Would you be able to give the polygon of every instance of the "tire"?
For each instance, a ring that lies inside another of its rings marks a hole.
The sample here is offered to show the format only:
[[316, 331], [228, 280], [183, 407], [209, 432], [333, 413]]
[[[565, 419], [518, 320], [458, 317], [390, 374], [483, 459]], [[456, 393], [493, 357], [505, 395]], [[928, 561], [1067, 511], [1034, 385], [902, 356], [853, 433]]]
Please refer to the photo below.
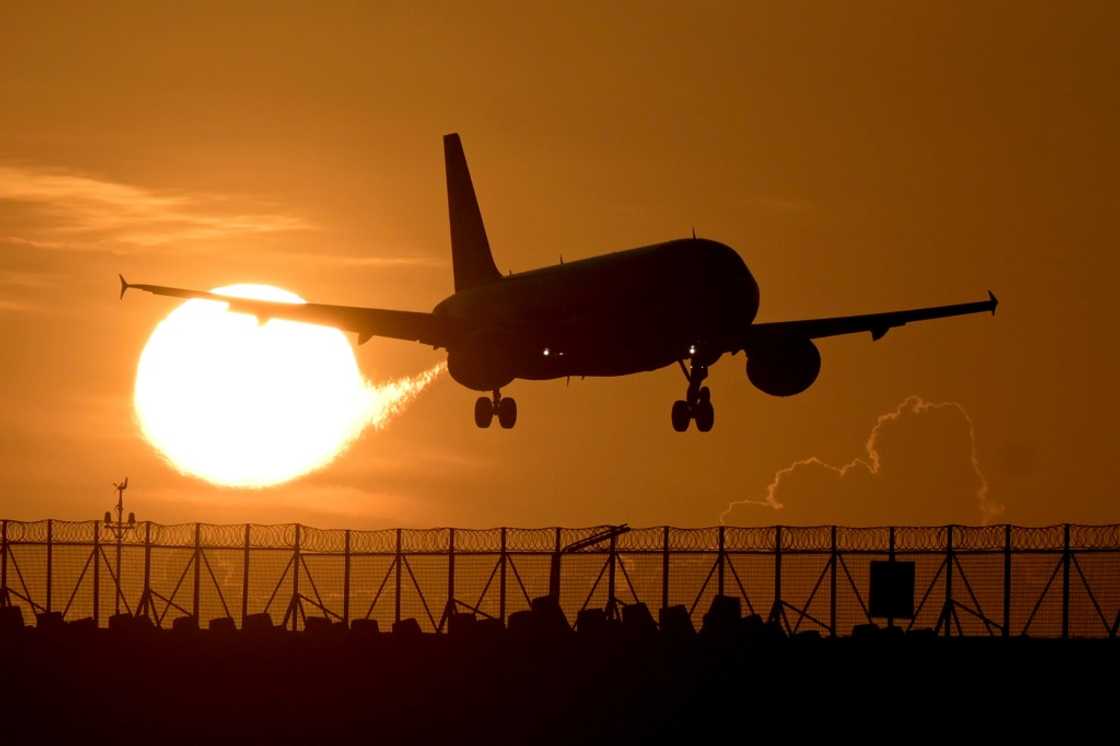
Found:
[[480, 428], [489, 428], [494, 414], [493, 406], [490, 399], [486, 397], [479, 397], [476, 401], [475, 405], [474, 416], [476, 425]]
[[517, 408], [516, 401], [511, 398], [504, 398], [500, 400], [497, 409], [497, 417], [502, 428], [507, 429], [514, 427], [517, 419]]
[[687, 430], [692, 414], [687, 403], [682, 400], [677, 400], [672, 406], [671, 415], [672, 427], [677, 432], [683, 432]]
[[701, 387], [698, 393], [698, 398], [699, 402], [710, 402], [711, 398], [711, 393], [709, 387], [703, 386], [705, 387]]
[[707, 432], [711, 430], [714, 424], [714, 408], [710, 401], [702, 401], [696, 406], [695, 417], [698, 431]]

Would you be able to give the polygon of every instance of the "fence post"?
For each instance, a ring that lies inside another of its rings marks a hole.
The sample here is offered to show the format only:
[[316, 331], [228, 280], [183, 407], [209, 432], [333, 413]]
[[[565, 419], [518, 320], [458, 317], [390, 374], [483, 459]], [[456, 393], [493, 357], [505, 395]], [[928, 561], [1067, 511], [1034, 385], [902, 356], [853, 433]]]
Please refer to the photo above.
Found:
[[947, 540], [945, 564], [946, 573], [944, 606], [942, 612], [945, 628], [945, 637], [952, 636], [953, 602], [952, 582], [953, 578], [953, 562], [954, 554], [953, 549], [954, 527], [951, 523], [947, 528]]
[[455, 528], [449, 528], [448, 567], [448, 580], [447, 601], [445, 615], [449, 631], [450, 627], [450, 617], [455, 611], [455, 586], [454, 582], [455, 568], [455, 557], [454, 553], [455, 545]]
[[395, 593], [394, 622], [399, 622], [401, 618], [401, 576], [402, 554], [402, 531], [399, 527], [396, 531], [395, 575]]
[[608, 592], [607, 615], [610, 618], [616, 618], [615, 579], [616, 568], [615, 567], [616, 556], [617, 534], [612, 534], [610, 538], [608, 562]]
[[243, 565], [243, 570], [241, 602], [241, 626], [243, 629], [248, 611], [249, 580], [250, 574], [250, 537], [251, 525], [246, 522], [244, 532]]
[[100, 565], [100, 545], [99, 541], [100, 525], [100, 521], [93, 521], [93, 546], [92, 551], [93, 571], [93, 617], [95, 626], [99, 625], [99, 605], [100, 598], [99, 587], [100, 573], [99, 569]]
[[[888, 560], [893, 563], [895, 560], [896, 530], [893, 525], [888, 528]], [[888, 616], [887, 621], [887, 627], [894, 627], [894, 620], [893, 616]]]
[[152, 523], [149, 519], [145, 524], [144, 563], [143, 588], [141, 598], [141, 603], [137, 609], [136, 616], [140, 616], [141, 608], [146, 618], [152, 616], [150, 609], [152, 603], [151, 598], [150, 578], [151, 564], [151, 527]]
[[344, 536], [344, 556], [343, 597], [343, 607], [342, 620], [345, 628], [349, 628], [350, 585], [351, 569], [351, 530], [346, 528]]
[[53, 519], [47, 519], [47, 526], [46, 561], [46, 592], [45, 607], [47, 612], [52, 611], [53, 543]]
[[1071, 547], [1070, 542], [1070, 524], [1066, 523], [1063, 527], [1062, 585], [1062, 639], [1068, 639], [1069, 635], [1070, 584]]
[[0, 606], [7, 606], [10, 602], [7, 584], [8, 535], [8, 520], [4, 518], [0, 526]]
[[721, 525], [718, 530], [718, 534], [717, 581], [718, 595], [724, 595], [725, 585], [725, 526]]
[[1003, 591], [1003, 625], [1002, 636], [1005, 638], [1009, 637], [1010, 629], [1011, 599], [1012, 567], [1012, 529], [1010, 524], [1005, 524], [1005, 541], [1003, 563], [1004, 576]]
[[774, 590], [774, 598], [769, 621], [780, 621], [782, 609], [781, 568], [782, 525], [775, 526], [775, 549], [774, 553], [775, 561]]
[[200, 583], [201, 579], [200, 568], [201, 564], [200, 547], [200, 523], [196, 522], [194, 548], [193, 588], [192, 603], [192, 615], [197, 625], [201, 626], [200, 613]]
[[837, 527], [833, 525], [830, 532], [831, 536], [830, 591], [830, 636], [834, 638], [838, 636], [837, 627], [837, 567], [839, 560], [837, 537]]
[[662, 609], [668, 608], [669, 604], [669, 584], [670, 562], [670, 530], [668, 526], [663, 526], [662, 574], [662, 601], [661, 605]]
[[503, 526], [500, 530], [499, 584], [499, 617], [504, 627], [506, 615], [506, 572], [507, 550], [507, 528]]
[[293, 632], [298, 630], [298, 619], [301, 602], [299, 592], [299, 582], [301, 567], [301, 554], [300, 550], [301, 540], [301, 524], [295, 523], [295, 531], [292, 566], [293, 568], [293, 577], [292, 596], [289, 608], [292, 616], [291, 629]]
[[123, 594], [123, 589], [121, 564], [123, 544], [123, 532], [118, 519], [118, 524], [115, 529], [116, 536], [115, 575], [114, 615], [120, 614], [120, 601]]

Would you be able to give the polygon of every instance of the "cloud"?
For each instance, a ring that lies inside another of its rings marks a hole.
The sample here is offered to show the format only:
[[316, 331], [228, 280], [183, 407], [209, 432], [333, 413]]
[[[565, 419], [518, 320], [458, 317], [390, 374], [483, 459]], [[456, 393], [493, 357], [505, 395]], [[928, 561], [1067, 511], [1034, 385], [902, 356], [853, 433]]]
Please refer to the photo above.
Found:
[[1005, 510], [991, 500], [990, 487], [978, 457], [974, 421], [964, 406], [957, 402], [931, 402], [912, 394], [891, 410], [879, 415], [864, 444], [864, 453], [837, 467], [814, 455], [794, 462], [775, 473], [763, 496], [732, 501], [719, 517], [722, 522], [834, 523], [856, 525], [918, 523], [989, 522]]
[[303, 261], [314, 264], [356, 268], [437, 268], [441, 269], [449, 267], [449, 260], [426, 256], [365, 256], [307, 252], [283, 252], [283, 259], [294, 261]]
[[157, 248], [187, 242], [312, 229], [312, 225], [302, 218], [273, 211], [234, 209], [234, 203], [243, 208], [244, 201], [221, 195], [159, 192], [142, 187], [45, 167], [0, 165], [0, 201], [29, 206], [37, 219], [24, 221], [26, 227], [4, 239], [8, 242], [44, 250], [109, 250], [122, 251]]

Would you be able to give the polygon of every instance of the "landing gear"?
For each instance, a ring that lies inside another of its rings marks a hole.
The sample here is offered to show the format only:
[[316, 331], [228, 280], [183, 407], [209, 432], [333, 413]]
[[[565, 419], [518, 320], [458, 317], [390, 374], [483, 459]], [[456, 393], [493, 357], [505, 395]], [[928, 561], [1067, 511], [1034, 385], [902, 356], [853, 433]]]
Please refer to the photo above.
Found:
[[697, 428], [700, 432], [709, 432], [714, 425], [714, 408], [711, 402], [711, 394], [708, 387], [700, 385], [707, 376], [707, 366], [693, 360], [687, 370], [683, 361], [678, 361], [689, 384], [685, 399], [674, 402], [671, 412], [671, 420], [674, 431], [686, 432], [690, 421], [695, 420]]
[[517, 408], [516, 401], [511, 398], [503, 398], [498, 390], [494, 390], [492, 398], [480, 397], [476, 400], [474, 413], [476, 425], [480, 428], [488, 428], [496, 414], [501, 427], [505, 429], [513, 428], [517, 419]]

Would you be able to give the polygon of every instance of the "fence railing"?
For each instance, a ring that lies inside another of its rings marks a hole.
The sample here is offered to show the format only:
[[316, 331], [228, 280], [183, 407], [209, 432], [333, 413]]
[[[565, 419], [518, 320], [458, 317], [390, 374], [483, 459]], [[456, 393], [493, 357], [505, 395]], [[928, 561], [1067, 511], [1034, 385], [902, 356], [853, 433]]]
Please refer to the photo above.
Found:
[[779, 623], [790, 633], [813, 628], [825, 635], [845, 634], [855, 625], [872, 621], [868, 605], [870, 561], [892, 559], [915, 562], [915, 614], [904, 627], [931, 627], [946, 635], [1116, 637], [1120, 623], [1120, 525], [881, 527], [719, 527], [700, 529], [661, 527], [634, 529], [586, 546], [588, 538], [611, 528], [322, 530], [300, 525], [161, 525], [145, 521], [123, 531], [101, 521], [0, 521], [0, 604], [21, 606], [25, 617], [56, 611], [67, 619], [91, 617], [103, 626], [112, 614], [147, 616], [160, 628], [185, 615], [202, 624], [223, 616], [241, 624], [249, 614], [267, 612], [289, 629], [301, 629], [310, 614], [346, 623], [358, 618], [374, 618], [384, 625], [412, 616], [429, 632], [445, 632], [450, 613], [464, 611], [505, 621], [512, 612], [528, 608], [532, 598], [554, 593], [570, 621], [584, 608], [604, 608], [611, 616], [628, 604], [642, 602], [653, 609], [685, 604], [697, 624], [715, 594], [738, 596], [746, 610]]

